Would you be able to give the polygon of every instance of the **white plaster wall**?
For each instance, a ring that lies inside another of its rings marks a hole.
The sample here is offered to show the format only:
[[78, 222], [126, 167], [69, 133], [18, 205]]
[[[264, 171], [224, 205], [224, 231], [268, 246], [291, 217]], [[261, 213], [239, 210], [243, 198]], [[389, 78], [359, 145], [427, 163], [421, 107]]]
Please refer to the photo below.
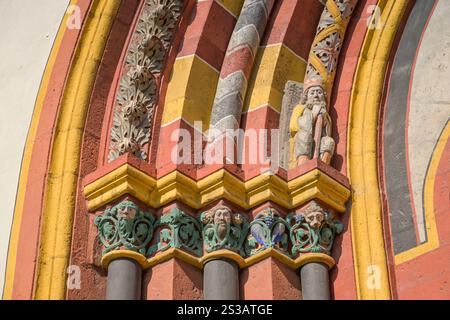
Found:
[[7, 254], [12, 220], [14, 209], [19, 176], [24, 147], [39, 87], [48, 58], [58, 30], [70, 0], [0, 0], [0, 151], [0, 200], [1, 204], [0, 215], [0, 297], [3, 293], [4, 281]]
[[421, 242], [426, 241], [424, 218], [423, 197], [424, 185], [429, 163], [438, 140], [450, 116], [450, 0], [440, 0], [430, 20], [429, 25], [424, 35], [423, 41], [418, 56], [413, 81], [410, 106], [408, 140], [409, 144], [409, 160], [413, 193], [419, 232]]

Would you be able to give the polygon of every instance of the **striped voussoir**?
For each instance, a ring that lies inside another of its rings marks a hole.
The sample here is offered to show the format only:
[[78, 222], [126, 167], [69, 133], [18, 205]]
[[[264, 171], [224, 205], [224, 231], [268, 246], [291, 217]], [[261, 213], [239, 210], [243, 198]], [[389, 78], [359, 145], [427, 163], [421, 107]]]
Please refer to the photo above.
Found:
[[247, 83], [252, 71], [256, 54], [272, 10], [274, 4], [274, 0], [246, 0], [243, 7], [230, 40], [221, 71], [220, 78], [217, 89], [211, 117], [210, 128], [218, 129], [222, 132], [228, 129], [235, 129], [239, 126], [243, 104], [247, 90]]

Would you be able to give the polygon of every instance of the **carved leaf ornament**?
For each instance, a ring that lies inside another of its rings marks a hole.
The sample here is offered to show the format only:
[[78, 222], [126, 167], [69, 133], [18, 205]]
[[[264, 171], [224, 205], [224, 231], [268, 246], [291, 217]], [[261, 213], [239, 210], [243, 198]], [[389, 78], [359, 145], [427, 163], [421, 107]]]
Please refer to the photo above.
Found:
[[108, 159], [110, 163], [125, 153], [130, 153], [143, 160], [149, 157], [144, 147], [150, 142], [152, 135], [152, 126], [155, 110], [158, 102], [159, 86], [159, 76], [163, 69], [172, 42], [173, 36], [180, 19], [184, 1], [180, 0], [146, 0], [143, 11], [132, 39], [129, 51], [125, 59], [124, 73], [120, 81], [116, 101], [110, 138], [110, 150]]

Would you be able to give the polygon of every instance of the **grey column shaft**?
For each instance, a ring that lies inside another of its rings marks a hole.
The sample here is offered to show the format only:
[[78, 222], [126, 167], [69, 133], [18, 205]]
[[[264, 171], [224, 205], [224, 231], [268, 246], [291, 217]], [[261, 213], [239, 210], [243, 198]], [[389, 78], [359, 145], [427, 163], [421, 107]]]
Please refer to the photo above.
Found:
[[142, 273], [142, 268], [138, 263], [130, 259], [118, 259], [111, 262], [108, 267], [108, 272], [106, 296], [106, 300], [141, 300]]
[[203, 276], [204, 281], [203, 284], [204, 300], [239, 300], [239, 268], [236, 262], [226, 259], [218, 259], [209, 261], [205, 264]]
[[330, 300], [330, 293], [329, 272], [328, 268], [325, 264], [319, 263], [308, 263], [302, 267], [300, 273], [302, 290], [303, 300]]

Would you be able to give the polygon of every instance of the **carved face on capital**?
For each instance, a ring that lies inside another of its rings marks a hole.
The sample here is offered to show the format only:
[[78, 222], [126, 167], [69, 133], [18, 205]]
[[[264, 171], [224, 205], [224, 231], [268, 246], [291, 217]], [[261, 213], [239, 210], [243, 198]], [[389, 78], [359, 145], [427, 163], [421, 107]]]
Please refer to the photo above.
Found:
[[320, 227], [325, 219], [325, 212], [321, 211], [314, 211], [309, 213], [308, 212], [305, 216], [306, 223], [310, 224], [308, 225], [314, 229], [316, 229]]
[[302, 213], [303, 217], [304, 215], [305, 221], [311, 228], [316, 229], [320, 228], [327, 216], [327, 214], [324, 209], [320, 206], [314, 201], [310, 204], [310, 206]]
[[137, 213], [137, 209], [135, 205], [130, 202], [126, 202], [118, 208], [118, 217], [121, 218], [129, 219], [133, 219], [136, 217]]
[[225, 207], [221, 207], [217, 209], [216, 209], [213, 222], [217, 226], [218, 236], [221, 238], [225, 237], [226, 233], [227, 227], [231, 222], [231, 210]]

